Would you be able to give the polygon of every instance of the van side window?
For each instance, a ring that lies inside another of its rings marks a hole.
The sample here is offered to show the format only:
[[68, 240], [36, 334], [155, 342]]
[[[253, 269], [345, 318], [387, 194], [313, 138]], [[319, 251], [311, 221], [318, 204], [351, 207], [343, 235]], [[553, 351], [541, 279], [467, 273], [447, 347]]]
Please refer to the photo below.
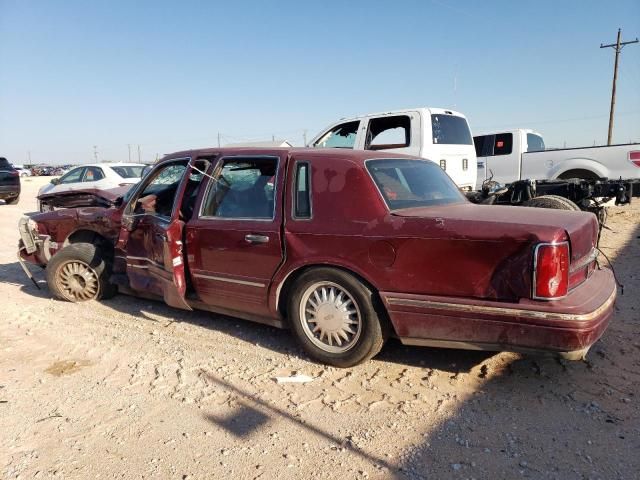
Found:
[[505, 133], [501, 134], [495, 134], [494, 149], [493, 154], [494, 156], [503, 155], [507, 155], [512, 153], [513, 137], [511, 133]]
[[308, 162], [299, 162], [296, 166], [295, 188], [294, 199], [294, 218], [299, 219], [307, 219], [311, 218], [311, 195], [310, 168]]
[[324, 134], [319, 140], [315, 142], [313, 146], [317, 148], [348, 148], [353, 149], [355, 144], [360, 121], [352, 121], [336, 126]]
[[405, 115], [388, 117], [376, 118], [370, 120], [366, 138], [365, 149], [372, 150], [380, 150], [401, 148], [409, 146], [411, 137], [410, 124], [410, 117]]

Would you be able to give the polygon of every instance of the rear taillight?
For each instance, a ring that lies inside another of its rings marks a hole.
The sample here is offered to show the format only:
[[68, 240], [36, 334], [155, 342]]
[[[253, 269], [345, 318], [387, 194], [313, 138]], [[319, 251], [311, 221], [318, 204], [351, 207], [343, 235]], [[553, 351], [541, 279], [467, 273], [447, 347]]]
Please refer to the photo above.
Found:
[[548, 300], [560, 298], [567, 295], [569, 286], [569, 266], [570, 262], [568, 242], [554, 244], [540, 244], [535, 248], [534, 258], [533, 298]]
[[20, 176], [19, 172], [15, 170], [11, 170], [10, 172], [9, 170], [9, 173], [11, 176], [18, 177]]
[[640, 167], [640, 151], [630, 151], [628, 154], [628, 160], [632, 163], [637, 167]]

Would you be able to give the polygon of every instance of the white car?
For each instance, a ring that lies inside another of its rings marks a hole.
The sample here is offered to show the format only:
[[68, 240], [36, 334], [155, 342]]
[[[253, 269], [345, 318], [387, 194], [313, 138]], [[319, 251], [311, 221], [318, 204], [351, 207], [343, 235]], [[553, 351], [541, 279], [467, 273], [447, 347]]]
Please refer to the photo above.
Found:
[[[85, 190], [89, 189], [102, 190], [111, 189], [130, 184], [135, 184], [139, 182], [145, 165], [141, 164], [121, 163], [101, 163], [84, 165], [73, 168], [59, 178], [52, 179], [50, 183], [41, 187], [38, 193], [38, 198], [42, 195], [68, 192], [76, 190]], [[39, 209], [43, 212], [43, 206], [39, 201]]]
[[13, 166], [19, 173], [20, 177], [32, 176], [30, 169], [27, 169], [25, 168], [21, 165], [13, 165]]

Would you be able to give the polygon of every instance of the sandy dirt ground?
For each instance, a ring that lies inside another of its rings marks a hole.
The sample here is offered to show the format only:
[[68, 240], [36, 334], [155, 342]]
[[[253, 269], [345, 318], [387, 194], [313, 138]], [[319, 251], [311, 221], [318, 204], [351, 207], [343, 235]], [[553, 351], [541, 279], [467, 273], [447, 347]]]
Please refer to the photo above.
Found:
[[[584, 362], [564, 362], [552, 358], [407, 347], [391, 340], [376, 359], [354, 369], [335, 369], [311, 362], [300, 350], [289, 332], [227, 317], [175, 310], [162, 304], [122, 295], [108, 301], [73, 304], [51, 299], [41, 270], [34, 272], [43, 290], [38, 290], [25, 277], [16, 261], [17, 223], [21, 215], [35, 210], [35, 193], [43, 178], [23, 179], [24, 193], [18, 206], [0, 205], [0, 477], [5, 478], [236, 478], [240, 479], [487, 478], [634, 479], [640, 470], [640, 201], [630, 207], [612, 208], [601, 246], [613, 262], [626, 293], [618, 299], [614, 321]], [[297, 373], [314, 378], [307, 384], [278, 384], [273, 378]]]

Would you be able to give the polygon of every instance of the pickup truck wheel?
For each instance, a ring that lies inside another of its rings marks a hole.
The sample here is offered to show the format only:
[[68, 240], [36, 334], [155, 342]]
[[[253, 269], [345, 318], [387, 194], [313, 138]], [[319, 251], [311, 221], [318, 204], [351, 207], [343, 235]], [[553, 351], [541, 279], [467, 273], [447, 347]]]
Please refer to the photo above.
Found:
[[555, 195], [546, 195], [533, 198], [524, 203], [523, 206], [541, 208], [557, 209], [561, 210], [580, 211], [581, 209], [572, 201], [563, 197]]
[[56, 298], [76, 303], [94, 299], [103, 299], [111, 297], [117, 292], [116, 287], [108, 281], [111, 269], [110, 263], [106, 261], [96, 245], [89, 243], [75, 243], [64, 248], [52, 257], [46, 268], [46, 277], [49, 288]]
[[382, 347], [385, 336], [378, 313], [374, 306], [374, 293], [353, 276], [343, 271], [330, 268], [317, 268], [304, 273], [297, 279], [290, 298], [288, 313], [291, 326], [298, 340], [306, 352], [313, 358], [321, 362], [339, 367], [350, 367], [366, 361], [376, 355]]

